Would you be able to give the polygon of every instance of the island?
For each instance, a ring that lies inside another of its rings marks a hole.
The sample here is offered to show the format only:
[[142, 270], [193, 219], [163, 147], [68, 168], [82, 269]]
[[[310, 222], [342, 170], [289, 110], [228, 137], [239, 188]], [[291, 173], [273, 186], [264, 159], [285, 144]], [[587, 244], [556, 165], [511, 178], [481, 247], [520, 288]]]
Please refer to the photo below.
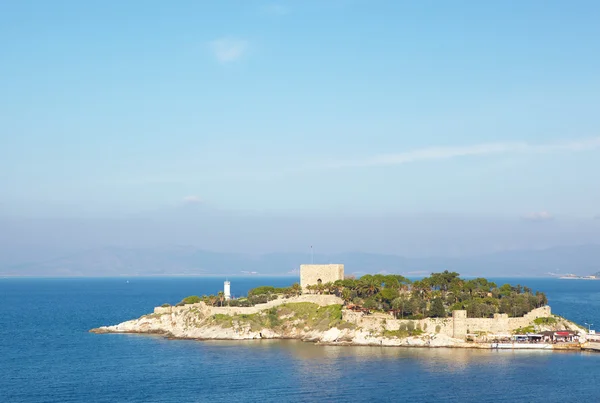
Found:
[[600, 271], [596, 273], [591, 275], [586, 276], [582, 276], [573, 274], [566, 274], [559, 277], [561, 279], [572, 279], [591, 280], [600, 280]]
[[463, 279], [458, 273], [445, 271], [413, 282], [400, 275], [365, 275], [359, 278], [345, 277], [343, 265], [301, 265], [299, 282], [285, 289], [268, 286], [253, 288], [244, 298], [230, 299], [228, 280], [224, 285], [224, 290], [215, 295], [189, 296], [175, 305], [166, 304], [154, 308], [153, 313], [115, 325], [92, 328], [91, 333], [134, 333], [159, 334], [169, 338], [203, 340], [293, 339], [321, 344], [429, 347], [483, 348], [494, 349], [546, 349], [579, 350], [583, 348], [598, 349], [600, 341], [588, 334], [588, 329], [552, 313], [545, 294], [520, 285], [505, 284], [500, 286], [483, 278]]

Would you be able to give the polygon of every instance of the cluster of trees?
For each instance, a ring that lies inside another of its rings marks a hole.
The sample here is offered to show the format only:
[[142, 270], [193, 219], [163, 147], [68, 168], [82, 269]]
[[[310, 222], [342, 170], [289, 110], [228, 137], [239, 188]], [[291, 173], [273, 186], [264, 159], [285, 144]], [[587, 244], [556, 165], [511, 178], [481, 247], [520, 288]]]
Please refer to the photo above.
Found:
[[[440, 273], [433, 273], [428, 277], [413, 282], [400, 275], [365, 275], [358, 279], [348, 278], [329, 283], [310, 285], [306, 288], [309, 293], [324, 294], [334, 294], [342, 298], [347, 306], [367, 310], [392, 312], [398, 318], [446, 317], [454, 310], [466, 310], [469, 317], [491, 317], [495, 313], [505, 313], [512, 317], [521, 316], [533, 309], [546, 305], [548, 301], [545, 294], [520, 285], [512, 286], [506, 283], [500, 287], [484, 278], [462, 279], [457, 272], [444, 271]], [[209, 306], [252, 306], [282, 297], [286, 298], [302, 294], [300, 284], [296, 283], [289, 287], [281, 288], [262, 286], [250, 290], [247, 297], [226, 300], [222, 291], [215, 295], [191, 296], [183, 299], [177, 306], [204, 301]]]
[[470, 280], [461, 279], [458, 273], [445, 271], [413, 282], [401, 275], [366, 275], [358, 279], [345, 279], [330, 283], [308, 286], [309, 292], [336, 294], [344, 299], [347, 304], [369, 310], [390, 311], [400, 318], [447, 317], [452, 310], [466, 309], [469, 317], [491, 317], [495, 313], [506, 313], [510, 316], [521, 316], [533, 309], [547, 304], [547, 297], [541, 292], [534, 292], [527, 287], [506, 285], [500, 287], [484, 278], [478, 278]]

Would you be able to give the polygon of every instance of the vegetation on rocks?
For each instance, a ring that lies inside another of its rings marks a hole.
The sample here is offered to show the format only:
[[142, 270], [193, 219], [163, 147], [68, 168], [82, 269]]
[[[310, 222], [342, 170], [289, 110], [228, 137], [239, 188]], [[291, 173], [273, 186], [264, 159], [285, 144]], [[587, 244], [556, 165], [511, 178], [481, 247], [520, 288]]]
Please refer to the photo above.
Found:
[[534, 326], [532, 325], [533, 326], [522, 327], [524, 328], [519, 328], [513, 331], [514, 334], [518, 334], [523, 335], [529, 333], [535, 333], [536, 330]]
[[544, 293], [533, 291], [527, 287], [505, 284], [500, 287], [484, 278], [478, 278], [469, 280], [460, 278], [458, 273], [445, 271], [413, 282], [400, 275], [365, 275], [358, 279], [346, 279], [328, 283], [308, 286], [308, 292], [320, 294], [334, 294], [340, 296], [350, 308], [377, 311], [392, 311], [398, 318], [419, 319], [426, 317], [447, 317], [452, 310], [466, 310], [469, 317], [492, 317], [494, 313], [504, 313], [514, 317], [523, 315], [533, 309], [547, 304], [547, 298]]
[[536, 318], [533, 322], [537, 325], [552, 325], [557, 323], [557, 319], [553, 317], [542, 317], [540, 318]]
[[[189, 296], [185, 298], [176, 305], [178, 306], [182, 306], [184, 305], [198, 303], [202, 301], [200, 297], [195, 295], [193, 296]], [[163, 304], [166, 305], [168, 304]]]
[[[263, 286], [252, 289], [248, 292], [248, 296], [229, 300], [226, 300], [223, 292], [216, 293], [218, 295], [189, 296], [180, 301], [176, 306], [181, 306], [194, 303], [203, 302], [210, 306], [220, 306], [248, 307], [267, 302], [276, 299], [293, 297], [301, 294], [301, 289], [300, 284], [296, 283], [291, 286], [284, 288], [278, 288], [270, 286]], [[162, 306], [170, 306], [167, 303]]]
[[306, 302], [301, 303], [290, 303], [281, 305], [267, 310], [252, 314], [244, 314], [228, 315], [216, 314], [211, 317], [212, 323], [227, 328], [236, 326], [243, 327], [250, 327], [251, 330], [257, 331], [263, 329], [270, 329], [282, 332], [290, 328], [301, 328], [308, 327], [315, 330], [324, 331], [333, 327], [344, 328], [351, 328], [355, 326], [342, 320], [342, 305], [330, 305], [325, 307], [321, 307], [317, 304]]
[[[413, 282], [400, 275], [365, 275], [358, 279], [349, 278], [331, 283], [308, 285], [307, 292], [317, 294], [333, 294], [341, 297], [348, 308], [370, 311], [392, 312], [397, 318], [420, 319], [428, 317], [445, 318], [454, 310], [466, 310], [468, 317], [490, 318], [496, 313], [505, 313], [512, 317], [522, 316], [533, 309], [547, 304], [547, 298], [544, 293], [532, 291], [530, 288], [519, 285], [513, 286], [506, 284], [498, 286], [484, 278], [462, 279], [457, 272], [433, 273], [428, 277]], [[289, 287], [281, 288], [262, 286], [250, 290], [247, 297], [226, 300], [222, 291], [216, 295], [190, 296], [183, 299], [177, 306], [196, 303], [202, 301], [211, 306], [228, 306], [249, 307], [280, 298], [288, 298], [302, 294], [300, 284], [296, 283]]]
[[381, 333], [383, 337], [392, 338], [398, 338], [400, 339], [405, 338], [411, 336], [419, 336], [423, 334], [423, 330], [419, 329], [408, 330], [407, 328], [402, 328], [400, 329], [391, 331], [389, 330], [385, 330]]

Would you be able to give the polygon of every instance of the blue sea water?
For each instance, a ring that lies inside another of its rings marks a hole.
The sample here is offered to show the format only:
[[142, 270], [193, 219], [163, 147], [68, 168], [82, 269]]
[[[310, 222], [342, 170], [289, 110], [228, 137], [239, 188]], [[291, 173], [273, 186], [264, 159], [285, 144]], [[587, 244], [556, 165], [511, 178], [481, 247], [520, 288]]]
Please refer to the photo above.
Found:
[[[99, 335], [87, 333], [90, 328], [117, 323], [152, 311], [152, 307], [166, 302], [175, 303], [186, 295], [214, 293], [222, 288], [222, 278], [0, 279], [0, 402], [224, 402], [253, 401], [304, 402], [352, 401], [465, 402], [600, 402], [600, 353], [575, 352], [563, 353], [540, 351], [486, 351], [451, 349], [424, 349], [320, 346], [294, 341], [199, 342], [195, 341], [167, 340], [157, 336], [135, 335]], [[548, 279], [495, 279], [499, 283], [520, 283], [547, 293], [554, 312], [576, 321], [600, 324], [600, 281], [587, 281]], [[241, 295], [254, 286], [268, 284], [283, 286], [295, 282], [293, 278], [250, 278], [232, 278], [232, 293]]]

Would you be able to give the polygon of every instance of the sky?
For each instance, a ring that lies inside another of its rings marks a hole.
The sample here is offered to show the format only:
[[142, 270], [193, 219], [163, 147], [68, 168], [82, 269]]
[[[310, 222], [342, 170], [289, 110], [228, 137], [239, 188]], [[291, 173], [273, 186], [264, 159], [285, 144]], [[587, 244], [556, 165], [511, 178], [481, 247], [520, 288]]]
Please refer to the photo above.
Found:
[[[350, 227], [329, 235], [336, 238], [335, 249], [368, 249], [407, 253], [426, 242], [433, 246], [420, 249], [425, 255], [460, 250], [451, 237], [486, 250], [598, 241], [600, 214], [600, 3], [593, 1], [374, 1], [347, 0], [315, 1], [127, 1], [25, 0], [0, 2], [0, 216], [0, 237], [25, 245], [37, 236], [40, 245], [58, 232], [68, 244], [87, 238], [86, 245], [104, 244], [113, 239], [116, 228], [127, 227], [130, 241], [147, 237], [149, 230], [135, 223], [156, 220], [154, 243], [194, 243], [216, 249], [238, 248], [293, 249], [308, 242], [319, 225], [324, 228], [346, 223]], [[201, 220], [214, 216], [242, 220], [251, 233], [243, 238], [234, 228]], [[405, 237], [389, 239], [382, 225], [398, 230], [390, 221], [405, 227]], [[194, 220], [203, 222], [206, 233], [218, 233], [216, 238], [196, 236]], [[69, 239], [60, 228], [77, 227]], [[189, 229], [183, 237], [176, 229], [187, 223]], [[271, 227], [255, 237], [252, 230]], [[297, 238], [279, 235], [299, 231]], [[193, 219], [184, 218], [191, 208]]]

